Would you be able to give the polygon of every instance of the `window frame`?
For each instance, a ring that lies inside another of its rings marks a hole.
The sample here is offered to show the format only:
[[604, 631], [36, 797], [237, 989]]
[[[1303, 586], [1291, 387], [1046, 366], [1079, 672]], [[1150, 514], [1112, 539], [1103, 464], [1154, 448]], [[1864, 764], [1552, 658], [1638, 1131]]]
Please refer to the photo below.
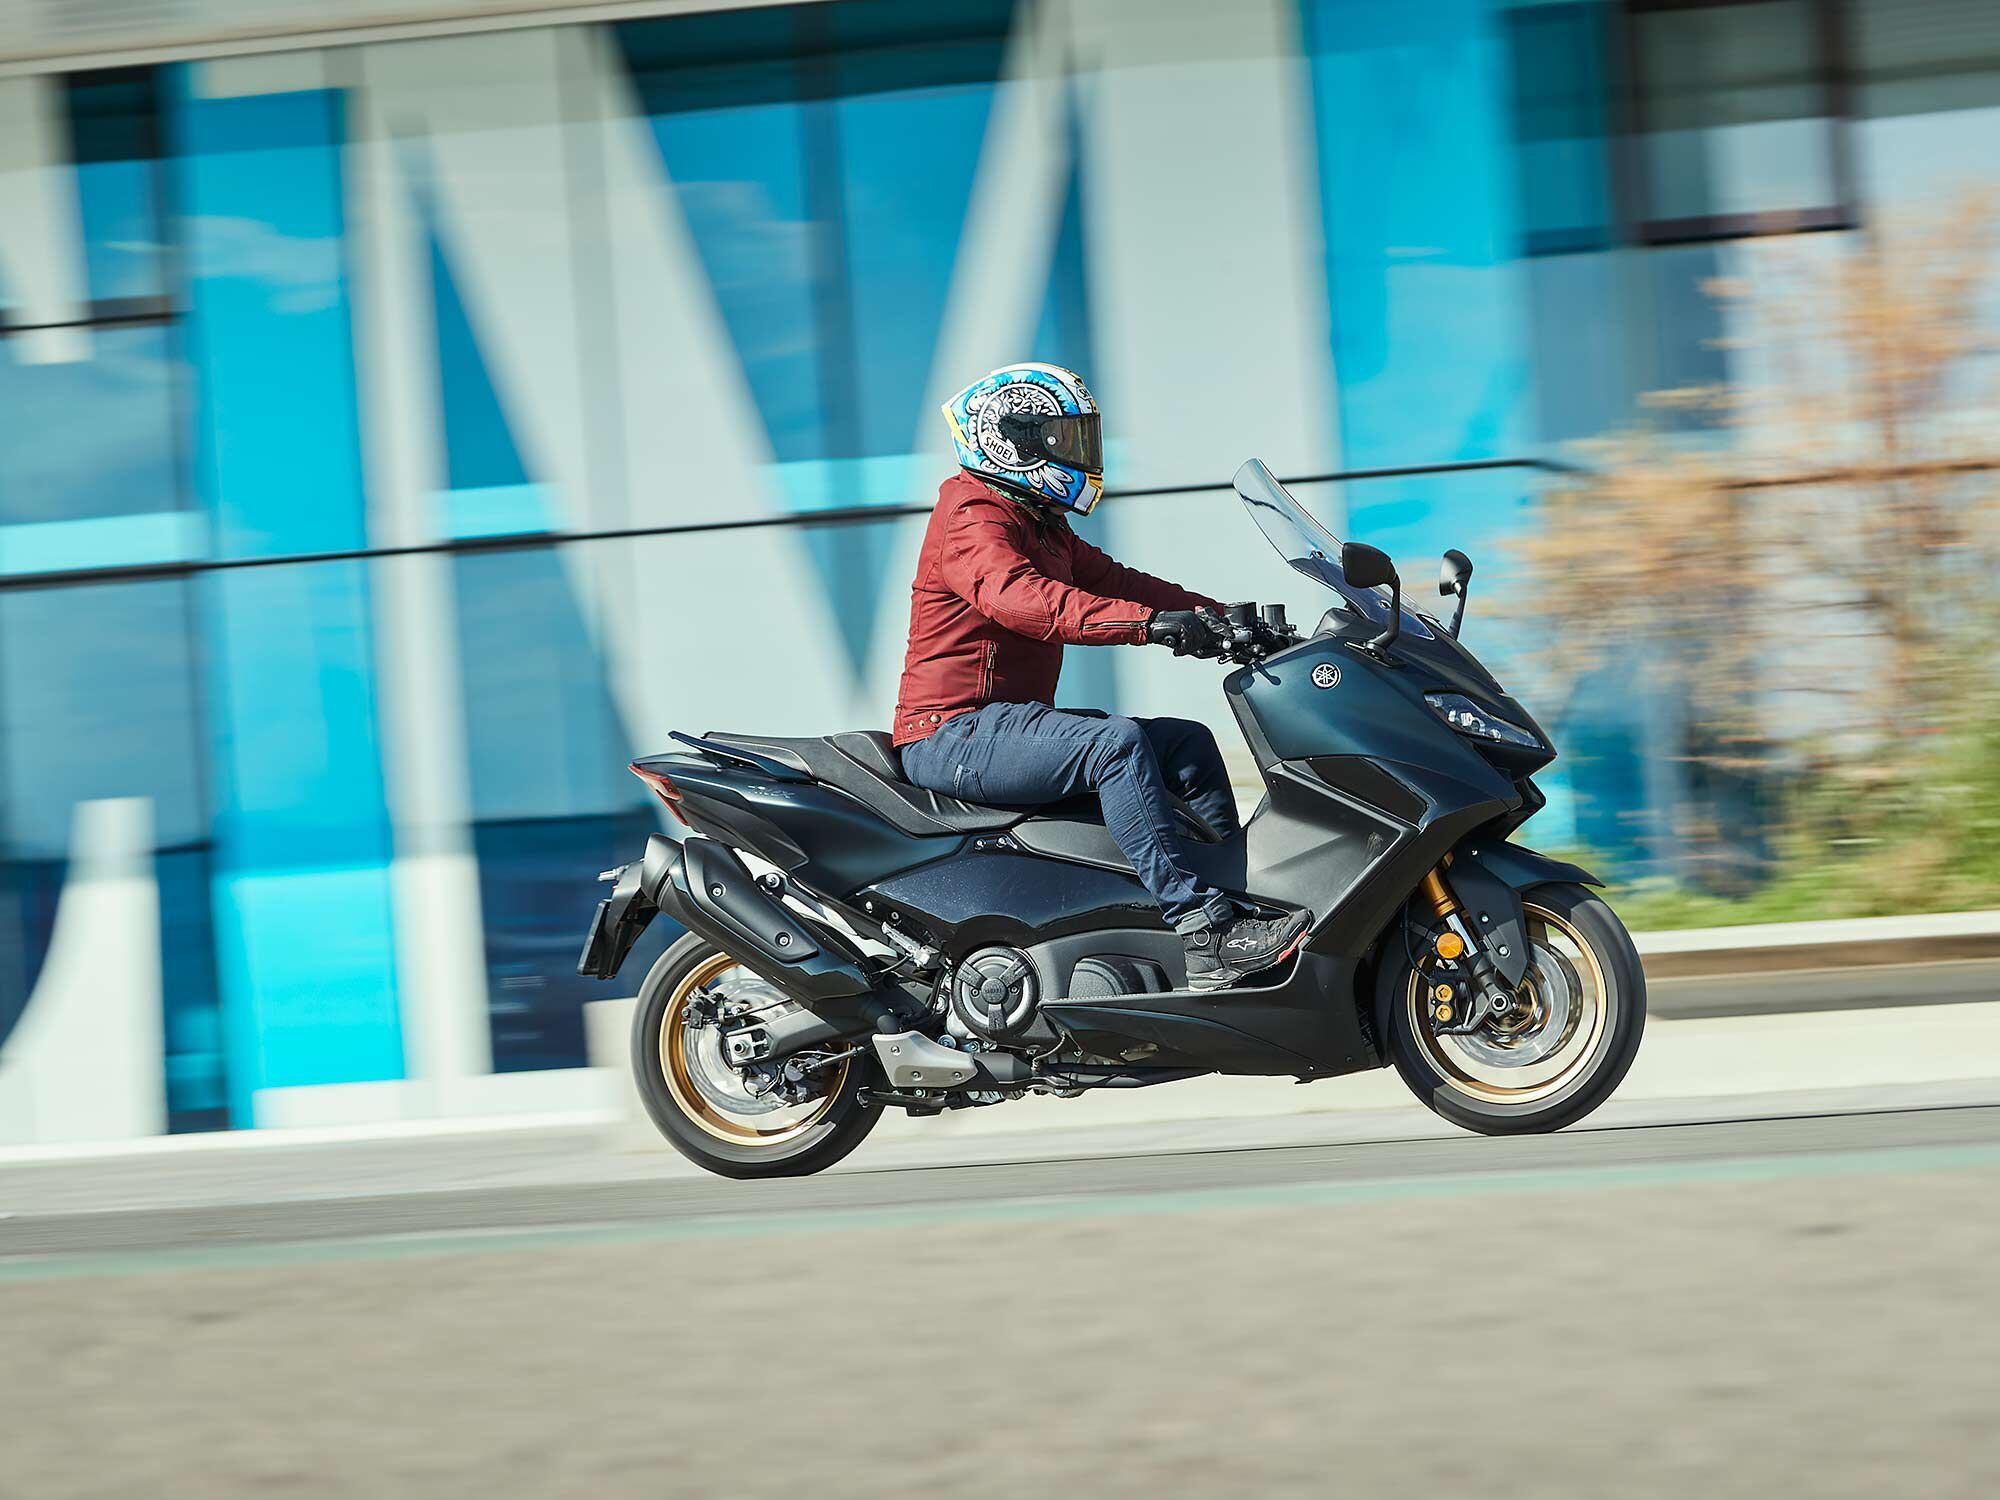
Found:
[[1859, 228], [1862, 222], [1851, 138], [1854, 110], [1850, 41], [1843, 0], [1803, 0], [1810, 12], [1817, 53], [1814, 77], [1822, 94], [1833, 200], [1823, 207], [1661, 217], [1653, 215], [1654, 179], [1646, 149], [1649, 133], [1642, 80], [1644, 57], [1639, 38], [1641, 17], [1665, 13], [1718, 10], [1774, 3], [1770, 0], [1623, 0], [1619, 19], [1622, 35], [1612, 43], [1622, 65], [1615, 157], [1620, 168], [1614, 198], [1628, 242], [1641, 245], [1675, 245]]
[[[0, 340], [24, 334], [57, 330], [86, 330], [173, 325], [180, 320], [179, 298], [175, 294], [177, 267], [166, 206], [169, 189], [166, 153], [159, 114], [159, 69], [149, 65], [69, 71], [56, 75], [64, 106], [64, 128], [68, 131], [74, 118], [75, 96], [86, 88], [107, 83], [143, 82], [152, 98], [153, 112], [149, 122], [149, 167], [159, 221], [155, 226], [168, 261], [165, 269], [166, 289], [153, 296], [87, 299], [80, 304], [81, 315], [69, 319], [33, 322], [15, 320], [6, 307], [0, 307]], [[72, 139], [66, 134], [71, 169], [80, 166]]]

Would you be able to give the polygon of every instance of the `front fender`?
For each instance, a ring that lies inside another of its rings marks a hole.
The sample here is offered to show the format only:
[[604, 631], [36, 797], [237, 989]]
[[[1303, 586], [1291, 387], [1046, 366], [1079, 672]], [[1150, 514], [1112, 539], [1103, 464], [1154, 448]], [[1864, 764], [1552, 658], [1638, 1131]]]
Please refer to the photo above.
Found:
[[1603, 882], [1578, 866], [1550, 858], [1524, 846], [1475, 834], [1465, 839], [1453, 850], [1445, 875], [1446, 884], [1465, 911], [1469, 925], [1481, 940], [1487, 955], [1508, 985], [1519, 986], [1525, 974], [1529, 955], [1521, 893], [1539, 885], [1564, 882], [1599, 887]]
[[[1452, 894], [1467, 914], [1468, 925], [1481, 937], [1488, 956], [1508, 985], [1517, 986], [1525, 975], [1529, 953], [1521, 893], [1540, 885], [1565, 882], [1598, 887], [1604, 883], [1587, 871], [1492, 835], [1490, 831], [1466, 836], [1452, 851], [1443, 876]], [[1391, 1007], [1399, 1002], [1391, 978], [1393, 966], [1386, 962], [1377, 966], [1375, 1002], [1376, 1035], [1379, 1047], [1387, 1047]]]

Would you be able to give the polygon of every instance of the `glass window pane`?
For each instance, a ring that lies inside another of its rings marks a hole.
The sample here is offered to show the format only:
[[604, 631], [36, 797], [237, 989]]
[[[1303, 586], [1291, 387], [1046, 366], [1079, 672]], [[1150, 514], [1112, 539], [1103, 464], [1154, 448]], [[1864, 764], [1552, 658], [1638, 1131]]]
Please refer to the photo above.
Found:
[[[90, 332], [91, 359], [73, 362], [25, 363], [20, 340], [0, 338], [0, 527], [110, 517], [139, 517], [183, 508], [176, 441], [174, 332], [163, 326], [100, 328]], [[90, 556], [66, 561], [68, 543], [55, 534], [0, 531], [0, 568], [10, 572], [41, 571], [44, 565], [69, 566], [157, 559], [132, 557], [111, 528], [102, 530]], [[62, 545], [63, 555], [36, 550]]]
[[1911, 212], [1924, 216], [1985, 189], [1993, 178], [1996, 139], [2000, 139], [2000, 6], [1989, 0], [1857, 0], [1851, 11], [1857, 81], [1857, 159], [1864, 199], [1887, 220]]
[[829, 450], [820, 379], [820, 281], [827, 240], [808, 186], [805, 80], [792, 10], [749, 11], [623, 23], [613, 31], [779, 462], [819, 459]]
[[1579, 3], [1540, 4], [1508, 9], [1503, 16], [1511, 65], [1516, 177], [1521, 211], [1523, 247], [1531, 255], [1601, 248], [1609, 244], [1611, 216], [1606, 151], [1607, 138], [1605, 65], [1608, 46], [1604, 6], [1596, 0]]
[[[575, 974], [576, 948], [599, 894], [587, 875], [635, 857], [659, 817], [642, 785], [627, 772], [628, 744], [607, 688], [605, 663], [586, 624], [559, 548], [461, 556], [454, 560], [467, 743], [487, 966], [491, 1045], [497, 1072], [584, 1065], [582, 1006], [603, 996], [603, 986]], [[626, 974], [640, 974], [678, 929], [662, 919], [627, 963]]]
[[0, 767], [6, 793], [5, 846], [13, 857], [64, 857], [75, 804], [99, 798], [143, 796], [153, 800], [156, 839], [162, 844], [194, 843], [206, 836], [206, 815], [197, 760], [198, 728], [186, 582], [171, 580], [84, 587], [11, 589], [0, 593]]
[[[981, 0], [941, 8], [926, 0], [882, 0], [865, 7], [832, 6], [832, 144], [837, 145], [850, 327], [829, 330], [850, 339], [847, 387], [853, 395], [843, 455], [903, 455], [930, 432], [936, 418], [924, 399], [1011, 22], [1012, 0]], [[831, 497], [847, 504], [876, 498], [858, 493]]]
[[159, 122], [154, 73], [150, 68], [76, 75], [68, 83], [68, 107], [89, 294], [94, 302], [163, 297], [166, 292], [158, 184]]
[[[589, 884], [588, 874], [634, 859], [656, 827], [654, 815], [642, 809], [614, 816], [558, 817], [478, 824], [474, 830], [489, 983], [489, 1022], [494, 1071], [509, 1072], [584, 1066], [588, 1062], [581, 1007], [608, 994], [606, 985], [576, 974], [577, 950], [603, 888]], [[666, 917], [655, 918], [620, 970], [625, 984], [634, 986], [682, 929]]]
[[171, 1130], [215, 1128], [225, 1123], [221, 1010], [216, 982], [200, 698], [196, 688], [197, 656], [189, 616], [189, 583], [177, 580], [0, 591], [0, 834], [0, 998], [0, 1037], [5, 1038], [9, 1015], [38, 980], [68, 868], [76, 806], [100, 798], [142, 797], [150, 803], [159, 899], [167, 1104]]
[[231, 556], [356, 548], [366, 542], [346, 264], [347, 194], [340, 93], [327, 89], [209, 98], [185, 84], [174, 96], [174, 230], [188, 284], [188, 346], [193, 356], [199, 481], [216, 523], [219, 549]]
[[[1992, 108], [2000, 104], [2000, 7], [1991, 0], [1851, 0], [1861, 115], [1873, 117]], [[1990, 171], [1993, 155], [1991, 128], [1966, 130], [1963, 147], [1966, 163]]]
[[598, 813], [644, 803], [644, 788], [625, 771], [624, 744], [605, 685], [602, 662], [556, 548], [458, 556], [453, 565], [461, 627], [460, 657], [464, 688], [473, 812], [478, 820]]
[[1840, 202], [1826, 84], [1827, 66], [1817, 5], [1810, 0], [1766, 0], [1762, 3], [1642, 11], [1633, 18], [1648, 192], [1647, 217], [1655, 222], [1832, 209]]

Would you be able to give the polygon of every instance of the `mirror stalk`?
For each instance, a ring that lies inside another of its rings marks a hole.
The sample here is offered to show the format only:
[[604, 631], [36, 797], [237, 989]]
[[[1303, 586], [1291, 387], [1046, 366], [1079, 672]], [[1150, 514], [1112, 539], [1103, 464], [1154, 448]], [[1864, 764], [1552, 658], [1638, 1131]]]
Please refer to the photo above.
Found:
[[1367, 642], [1366, 649], [1378, 655], [1386, 652], [1400, 636], [1401, 594], [1400, 580], [1391, 559], [1380, 550], [1357, 542], [1343, 544], [1340, 559], [1342, 572], [1349, 582], [1357, 587], [1370, 589], [1386, 585], [1391, 589], [1391, 608], [1387, 625], [1382, 634]]
[[1400, 621], [1402, 606], [1400, 578], [1392, 573], [1388, 581], [1391, 592], [1391, 604], [1388, 624], [1384, 631], [1368, 643], [1368, 649], [1377, 654], [1386, 653], [1400, 637]]
[[1457, 603], [1449, 628], [1449, 634], [1455, 639], [1459, 636], [1469, 589], [1469, 580], [1473, 572], [1473, 565], [1467, 555], [1455, 548], [1444, 553], [1439, 584], [1439, 594], [1446, 596], [1456, 596]]

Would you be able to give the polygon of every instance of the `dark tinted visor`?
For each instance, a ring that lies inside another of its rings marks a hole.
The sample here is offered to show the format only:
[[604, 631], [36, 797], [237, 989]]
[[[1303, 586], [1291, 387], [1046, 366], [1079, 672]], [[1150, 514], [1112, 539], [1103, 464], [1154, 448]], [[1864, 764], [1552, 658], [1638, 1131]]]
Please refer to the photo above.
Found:
[[1049, 457], [1060, 463], [1092, 473], [1102, 472], [1102, 460], [1099, 414], [1089, 413], [1077, 416], [1061, 416], [1044, 419], [1041, 425], [1042, 444]]
[[1102, 458], [1099, 413], [1088, 413], [1084, 415], [1043, 417], [1028, 415], [1009, 415], [1001, 418], [999, 424], [1002, 433], [1023, 458], [1048, 460], [1091, 473], [1102, 472]]

